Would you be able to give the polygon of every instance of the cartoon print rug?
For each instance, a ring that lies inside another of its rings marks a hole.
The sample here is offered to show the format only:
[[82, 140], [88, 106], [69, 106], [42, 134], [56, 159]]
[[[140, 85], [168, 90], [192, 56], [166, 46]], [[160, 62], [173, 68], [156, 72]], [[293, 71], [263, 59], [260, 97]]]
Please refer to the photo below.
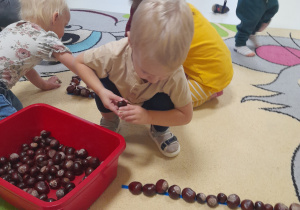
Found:
[[[188, 203], [182, 199], [174, 200], [165, 195], [157, 195], [149, 197], [143, 195], [133, 196], [126, 187], [131, 181], [139, 181], [143, 184], [154, 183], [160, 179], [165, 179], [172, 185], [176, 184], [183, 189], [187, 187], [191, 188], [197, 193], [201, 192], [207, 195], [216, 195], [221, 192], [227, 195], [237, 194], [241, 200], [248, 199], [274, 205], [280, 202], [288, 206], [295, 202], [299, 203], [300, 169], [299, 135], [300, 123], [300, 89], [299, 85], [300, 73], [300, 31], [275, 29], [269, 28], [263, 33], [258, 34], [258, 41], [260, 46], [255, 49], [257, 56], [248, 58], [242, 56], [233, 51], [235, 30], [235, 26], [231, 25], [212, 23], [231, 51], [234, 71], [234, 76], [230, 85], [224, 90], [224, 94], [218, 98], [210, 101], [194, 111], [193, 119], [188, 125], [175, 127], [171, 127], [171, 131], [177, 136], [181, 145], [181, 153], [175, 158], [166, 158], [159, 151], [148, 135], [149, 126], [139, 125], [132, 125], [121, 121], [120, 134], [124, 136], [127, 145], [125, 150], [119, 158], [118, 173], [117, 177], [101, 196], [97, 199], [90, 209], [148, 209], [209, 209], [208, 204]], [[62, 81], [62, 86], [58, 89], [45, 92], [39, 90], [27, 81], [18, 83], [12, 90], [19, 98], [25, 107], [37, 103], [46, 103], [92, 122], [98, 124], [101, 116], [97, 109], [93, 99], [85, 98], [66, 94], [66, 88], [74, 74], [60, 64], [43, 62], [37, 69], [44, 78], [50, 75], [57, 75]], [[98, 11], [73, 10], [70, 24], [67, 28], [63, 41], [72, 51], [76, 55], [83, 51], [123, 37], [128, 15]], [[11, 205], [2, 200], [2, 209], [14, 209]], [[220, 205], [216, 209], [229, 209], [226, 205]], [[247, 44], [253, 49], [252, 42]]]

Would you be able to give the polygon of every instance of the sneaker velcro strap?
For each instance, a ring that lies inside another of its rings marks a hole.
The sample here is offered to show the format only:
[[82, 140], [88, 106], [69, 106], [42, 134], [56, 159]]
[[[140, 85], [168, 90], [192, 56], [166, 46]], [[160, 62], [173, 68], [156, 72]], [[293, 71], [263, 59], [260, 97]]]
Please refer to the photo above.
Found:
[[163, 142], [162, 146], [161, 144], [161, 148], [164, 152], [165, 147], [176, 141], [177, 141], [177, 137], [175, 136], [174, 136], [169, 139]]

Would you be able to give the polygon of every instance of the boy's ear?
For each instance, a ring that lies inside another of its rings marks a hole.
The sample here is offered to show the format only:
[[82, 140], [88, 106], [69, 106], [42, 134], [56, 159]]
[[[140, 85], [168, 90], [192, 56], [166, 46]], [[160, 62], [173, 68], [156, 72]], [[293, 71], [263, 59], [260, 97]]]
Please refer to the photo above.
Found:
[[52, 16], [52, 24], [55, 24], [57, 21], [59, 16], [58, 12], [55, 12]]
[[130, 31], [127, 32], [128, 42], [131, 47], [130, 36]]

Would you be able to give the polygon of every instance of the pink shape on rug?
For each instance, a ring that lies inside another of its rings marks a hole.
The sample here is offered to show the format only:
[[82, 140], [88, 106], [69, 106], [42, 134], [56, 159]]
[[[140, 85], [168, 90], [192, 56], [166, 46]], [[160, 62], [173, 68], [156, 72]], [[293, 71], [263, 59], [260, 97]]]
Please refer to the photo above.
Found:
[[265, 46], [261, 46], [256, 49], [256, 54], [260, 57], [270, 62], [282, 65], [288, 66], [292, 66], [300, 64], [300, 50], [294, 49], [294, 48], [278, 46], [271, 45], [267, 45]]

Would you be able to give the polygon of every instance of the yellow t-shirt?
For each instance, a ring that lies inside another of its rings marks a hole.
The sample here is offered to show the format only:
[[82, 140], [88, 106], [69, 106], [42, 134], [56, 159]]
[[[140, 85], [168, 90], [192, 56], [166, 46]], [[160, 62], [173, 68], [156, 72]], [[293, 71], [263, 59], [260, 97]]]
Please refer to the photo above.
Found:
[[223, 90], [231, 81], [233, 76], [233, 70], [230, 51], [220, 36], [207, 19], [192, 5], [188, 4], [191, 9], [193, 13], [194, 21], [194, 34], [190, 49], [186, 59], [183, 65], [185, 73], [191, 78], [201, 84], [216, 92]]

